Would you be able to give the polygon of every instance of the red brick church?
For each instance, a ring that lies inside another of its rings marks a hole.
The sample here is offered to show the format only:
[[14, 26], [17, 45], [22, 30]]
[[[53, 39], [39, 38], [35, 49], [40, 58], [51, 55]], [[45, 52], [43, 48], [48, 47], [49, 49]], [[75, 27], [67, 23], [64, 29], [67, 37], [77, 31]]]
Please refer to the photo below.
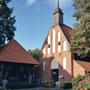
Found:
[[70, 41], [73, 34], [73, 32], [72, 28], [71, 28], [63, 23], [63, 12], [59, 7], [59, 0], [58, 0], [57, 7], [54, 12], [53, 15], [54, 19], [52, 20], [54, 21], [53, 25], [50, 29], [43, 45], [40, 53], [39, 59], [40, 63], [39, 70], [39, 76], [40, 80], [43, 80], [48, 82], [52, 81], [52, 80], [56, 82], [60, 80], [62, 77], [64, 80], [65, 81], [71, 81], [73, 77], [77, 77], [77, 75], [83, 75], [87, 72], [90, 73], [90, 58], [85, 58], [81, 60], [76, 54], [72, 54], [72, 52], [70, 50]]

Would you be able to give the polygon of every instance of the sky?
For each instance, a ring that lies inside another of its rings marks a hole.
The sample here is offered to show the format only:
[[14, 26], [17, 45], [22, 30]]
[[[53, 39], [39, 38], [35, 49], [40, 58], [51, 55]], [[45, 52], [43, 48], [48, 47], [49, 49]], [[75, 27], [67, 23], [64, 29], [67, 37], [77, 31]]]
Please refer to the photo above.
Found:
[[[57, 6], [57, 0], [12, 0], [9, 4], [8, 6], [10, 7], [14, 7], [14, 10], [12, 16], [16, 16], [16, 22], [15, 24], [16, 28], [15, 35], [14, 39], [20, 43], [26, 50], [31, 49], [32, 49], [32, 50], [37, 48], [41, 49], [45, 39], [49, 31], [50, 27], [54, 26], [53, 25], [53, 13], [55, 9]], [[72, 16], [74, 12], [74, 7], [72, 6], [73, 2], [73, 0], [60, 0], [60, 7], [62, 10], [64, 14], [64, 24], [65, 24], [73, 28], [73, 24], [75, 23], [75, 18], [73, 17]]]

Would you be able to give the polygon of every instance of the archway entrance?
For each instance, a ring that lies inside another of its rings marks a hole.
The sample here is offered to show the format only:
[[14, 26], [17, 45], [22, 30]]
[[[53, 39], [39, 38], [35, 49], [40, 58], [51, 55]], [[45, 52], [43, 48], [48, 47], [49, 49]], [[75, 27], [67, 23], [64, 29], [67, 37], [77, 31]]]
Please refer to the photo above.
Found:
[[53, 81], [56, 82], [58, 81], [59, 71], [59, 64], [57, 60], [55, 59], [53, 59], [51, 63], [51, 66], [52, 78]]

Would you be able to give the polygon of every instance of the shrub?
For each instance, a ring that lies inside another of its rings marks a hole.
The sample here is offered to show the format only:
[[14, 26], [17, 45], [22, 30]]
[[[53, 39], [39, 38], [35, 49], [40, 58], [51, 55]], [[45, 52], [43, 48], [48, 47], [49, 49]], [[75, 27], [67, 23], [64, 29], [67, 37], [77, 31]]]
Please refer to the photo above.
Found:
[[77, 88], [81, 90], [90, 90], [90, 78], [85, 79], [87, 80], [83, 80], [79, 82]]
[[55, 82], [50, 82], [52, 83], [43, 84], [43, 87], [46, 88], [55, 88], [56, 84]]
[[80, 75], [78, 75], [76, 79], [75, 77], [72, 81], [72, 84], [73, 90], [77, 90], [77, 86], [79, 82], [80, 81], [84, 79], [84, 77]]
[[67, 89], [73, 88], [72, 87], [72, 83], [70, 82], [65, 82], [60, 84], [60, 88]]
[[[78, 84], [79, 86], [81, 82], [81, 84], [84, 82], [82, 81], [88, 80], [86, 79], [90, 77], [90, 74], [86, 73], [88, 74], [83, 75], [85, 76], [78, 75], [76, 79], [75, 77], [72, 81], [72, 84], [73, 90], [81, 90], [78, 88]], [[86, 88], [87, 84], [83, 84], [83, 86], [85, 86]], [[81, 89], [84, 90], [86, 89]], [[87, 90], [88, 90], [88, 89], [87, 88]]]
[[9, 82], [6, 87], [8, 89], [16, 89], [29, 88], [33, 88], [38, 87], [38, 85], [33, 83], [23, 82]]

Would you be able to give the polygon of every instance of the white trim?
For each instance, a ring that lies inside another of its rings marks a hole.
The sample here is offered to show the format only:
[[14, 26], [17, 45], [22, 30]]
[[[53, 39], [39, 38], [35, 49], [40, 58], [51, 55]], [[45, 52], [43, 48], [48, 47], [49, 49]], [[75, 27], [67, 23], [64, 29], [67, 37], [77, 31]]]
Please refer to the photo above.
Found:
[[[51, 38], [49, 34], [48, 39], [48, 45], [50, 45], [50, 40]], [[48, 48], [48, 54], [50, 54], [50, 48]]]
[[45, 71], [45, 60], [43, 63], [43, 71]]
[[53, 50], [52, 48], [54, 54], [55, 52], [55, 30], [53, 30]]
[[63, 51], [66, 51], [67, 49], [66, 41], [64, 41], [63, 44]]
[[66, 57], [64, 57], [63, 60], [63, 69], [66, 70]]
[[46, 51], [44, 50], [46, 50], [44, 46], [43, 51], [43, 55], [47, 54], [46, 53]]
[[[58, 43], [61, 41], [60, 32], [59, 30], [58, 35]], [[61, 45], [58, 45], [58, 52], [62, 51], [61, 50]]]

